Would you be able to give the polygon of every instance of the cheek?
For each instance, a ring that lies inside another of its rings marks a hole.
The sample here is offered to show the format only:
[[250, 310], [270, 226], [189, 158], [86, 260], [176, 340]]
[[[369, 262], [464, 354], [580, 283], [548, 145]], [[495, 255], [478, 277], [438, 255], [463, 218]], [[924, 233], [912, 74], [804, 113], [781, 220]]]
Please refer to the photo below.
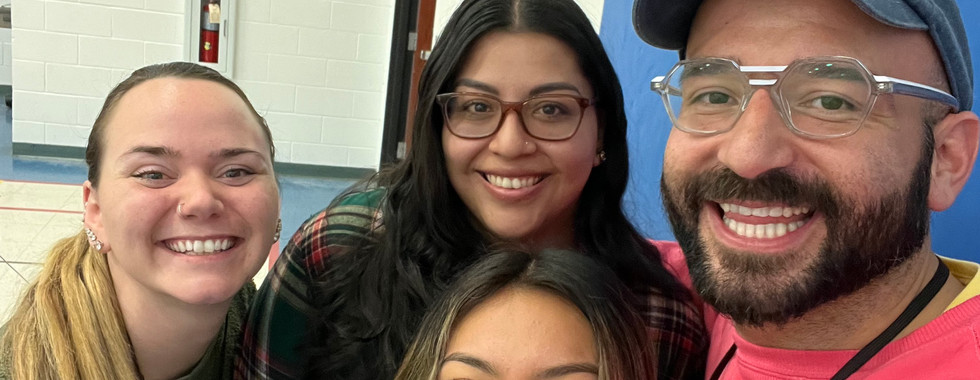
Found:
[[234, 214], [239, 215], [249, 223], [254, 228], [262, 231], [269, 230], [270, 235], [274, 231], [276, 222], [280, 215], [280, 201], [278, 188], [273, 181], [264, 181], [237, 188], [230, 188], [223, 197], [227, 207], [235, 210]]
[[713, 141], [724, 136], [707, 137], [693, 136], [687, 133], [672, 129], [668, 137], [664, 153], [664, 164], [665, 172], [670, 168], [693, 170], [696, 168], [703, 169], [712, 165], [717, 164], [717, 151], [718, 145]]
[[121, 192], [104, 194], [101, 205], [103, 222], [109, 236], [113, 237], [115, 241], [136, 239], [137, 237], [146, 238], [145, 234], [150, 234], [155, 224], [166, 218], [168, 212], [176, 213], [176, 209], [171, 209], [167, 206], [167, 202], [163, 197], [157, 196], [146, 189], [137, 188]]
[[459, 138], [443, 131], [443, 151], [445, 158], [445, 163], [450, 176], [456, 175], [460, 175], [470, 167], [477, 156], [486, 149], [489, 139], [483, 139], [469, 140]]

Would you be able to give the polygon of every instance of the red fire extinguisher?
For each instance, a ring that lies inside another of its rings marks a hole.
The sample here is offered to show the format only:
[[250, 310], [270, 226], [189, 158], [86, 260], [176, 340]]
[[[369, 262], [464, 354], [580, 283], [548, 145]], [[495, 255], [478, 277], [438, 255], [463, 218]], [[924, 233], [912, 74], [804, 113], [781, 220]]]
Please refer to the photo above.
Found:
[[199, 61], [213, 63], [217, 63], [218, 59], [220, 15], [220, 6], [218, 0], [211, 0], [203, 6], [201, 14], [200, 44]]

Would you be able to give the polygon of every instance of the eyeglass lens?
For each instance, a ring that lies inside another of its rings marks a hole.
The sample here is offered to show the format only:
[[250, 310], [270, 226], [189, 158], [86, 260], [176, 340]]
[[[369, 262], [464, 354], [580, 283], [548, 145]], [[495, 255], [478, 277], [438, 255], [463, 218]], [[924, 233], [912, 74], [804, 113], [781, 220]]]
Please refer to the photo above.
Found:
[[583, 110], [578, 97], [559, 95], [547, 95], [530, 98], [522, 102], [506, 103], [492, 97], [475, 94], [453, 94], [443, 100], [447, 124], [451, 131], [458, 136], [472, 138], [486, 137], [496, 132], [507, 110], [512, 108], [519, 112], [527, 132], [533, 137], [546, 140], [559, 140], [571, 137], [576, 131], [581, 120]]
[[[873, 105], [874, 96], [872, 80], [868, 71], [854, 61], [798, 61], [781, 73], [750, 73], [754, 78], [771, 79], [765, 85], [771, 84], [774, 76], [779, 77], [771, 91], [772, 98], [785, 121], [798, 131], [815, 136], [842, 136], [856, 131], [861, 125]], [[748, 75], [730, 61], [717, 59], [691, 61], [678, 65], [665, 80], [669, 86], [665, 92], [669, 110], [677, 126], [683, 130], [705, 133], [723, 132], [731, 128], [744, 110], [755, 89], [750, 83]]]

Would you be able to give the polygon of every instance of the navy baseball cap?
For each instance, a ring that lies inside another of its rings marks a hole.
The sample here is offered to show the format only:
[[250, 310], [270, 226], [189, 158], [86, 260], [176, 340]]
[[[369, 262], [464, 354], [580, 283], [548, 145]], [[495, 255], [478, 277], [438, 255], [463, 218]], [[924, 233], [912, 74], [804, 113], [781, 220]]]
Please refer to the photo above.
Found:
[[[952, 95], [959, 100], [959, 110], [971, 110], [973, 98], [973, 76], [971, 59], [965, 30], [956, 0], [851, 0], [863, 11], [883, 24], [903, 29], [928, 30], [943, 60]], [[679, 50], [683, 56], [691, 25], [698, 8], [701, 4], [702, 0], [635, 0], [633, 8], [633, 22], [636, 33], [647, 43], [656, 47], [673, 50]]]

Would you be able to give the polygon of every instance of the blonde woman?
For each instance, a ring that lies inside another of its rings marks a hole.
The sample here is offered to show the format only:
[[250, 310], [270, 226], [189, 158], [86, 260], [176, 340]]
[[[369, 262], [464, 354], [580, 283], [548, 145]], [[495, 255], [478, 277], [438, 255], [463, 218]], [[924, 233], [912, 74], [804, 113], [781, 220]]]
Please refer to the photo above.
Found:
[[89, 179], [83, 184], [84, 231], [58, 242], [49, 253], [38, 279], [29, 287], [0, 337], [0, 378], [29, 379], [218, 379], [231, 377], [230, 359], [238, 349], [240, 327], [255, 289], [251, 281], [278, 236], [279, 192], [272, 165], [274, 149], [268, 127], [236, 85], [209, 68], [189, 63], [169, 63], [140, 68], [110, 92], [92, 130], [86, 152]]
[[635, 296], [619, 281], [611, 270], [584, 255], [566, 251], [544, 251], [538, 254], [515, 251], [502, 251], [489, 254], [465, 271], [427, 313], [395, 379], [406, 380], [495, 379], [502, 380], [541, 379], [545, 378], [610, 380], [657, 379], [658, 373], [642, 320], [632, 308]]

